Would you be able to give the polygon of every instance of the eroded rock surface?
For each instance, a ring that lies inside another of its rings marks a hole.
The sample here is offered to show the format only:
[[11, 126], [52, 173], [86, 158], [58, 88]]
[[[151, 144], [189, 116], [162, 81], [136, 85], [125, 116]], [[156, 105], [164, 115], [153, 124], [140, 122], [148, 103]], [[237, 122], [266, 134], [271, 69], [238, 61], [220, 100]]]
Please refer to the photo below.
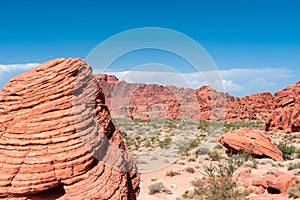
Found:
[[129, 83], [119, 80], [113, 75], [101, 74], [96, 76], [99, 81], [99, 83], [105, 94], [107, 100], [107, 104], [115, 117], [120, 117], [131, 116], [135, 118], [140, 118], [147, 114], [154, 117], [174, 119], [179, 119], [184, 118], [189, 120], [198, 121], [200, 120], [205, 121], [240, 121], [261, 120], [265, 120], [274, 108], [273, 95], [267, 92], [239, 98], [224, 92], [218, 92], [208, 86], [204, 86], [196, 90], [185, 88], [178, 88], [174, 86], [160, 86], [155, 84]]
[[276, 145], [273, 144], [268, 136], [267, 136], [261, 131], [255, 129], [249, 128], [243, 128], [233, 132], [227, 133], [221, 136], [218, 140], [227, 150], [235, 153], [246, 152], [250, 154], [254, 155], [258, 157], [267, 157], [271, 158], [276, 161], [283, 161], [282, 152], [278, 149]]
[[284, 172], [278, 172], [274, 174], [265, 174], [261, 176], [248, 173], [244, 172], [240, 172], [238, 175], [237, 179], [240, 184], [257, 194], [265, 194], [263, 193], [276, 194], [287, 195], [288, 190], [291, 186], [295, 184], [296, 177], [295, 175]]
[[118, 130], [112, 122], [108, 108], [105, 104], [104, 95], [92, 73], [91, 68], [83, 61], [79, 59], [57, 59], [39, 66], [33, 70], [19, 76], [10, 81], [0, 92], [0, 198], [5, 199], [94, 199], [135, 199], [139, 192], [139, 175]]
[[269, 116], [266, 121], [265, 125], [264, 130], [269, 131], [283, 131], [288, 133], [300, 131], [300, 82], [299, 82], [294, 86], [290, 86], [275, 94], [274, 96], [276, 105], [275, 109]]

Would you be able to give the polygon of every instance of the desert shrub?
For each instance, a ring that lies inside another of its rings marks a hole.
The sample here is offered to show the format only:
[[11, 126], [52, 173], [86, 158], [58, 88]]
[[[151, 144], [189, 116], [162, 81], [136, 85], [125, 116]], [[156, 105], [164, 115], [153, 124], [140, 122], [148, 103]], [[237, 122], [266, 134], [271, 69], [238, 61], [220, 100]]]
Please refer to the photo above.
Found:
[[188, 152], [191, 150], [196, 148], [200, 146], [201, 141], [198, 139], [191, 139], [187, 141], [180, 141], [178, 144], [178, 152], [180, 155], [184, 155], [188, 156], [189, 154]]
[[300, 159], [300, 149], [299, 147], [296, 151], [296, 158], [299, 159]]
[[[238, 167], [242, 165], [247, 161], [253, 161], [254, 165], [258, 165], [257, 164], [252, 155], [246, 152], [241, 152], [243, 153], [232, 154], [234, 153], [229, 153], [228, 155], [231, 159], [234, 163], [235, 161], [235, 165], [239, 166]], [[255, 168], [254, 166], [253, 168]]]
[[244, 164], [244, 166], [249, 167], [255, 169], [257, 169], [258, 168], [257, 163], [254, 159], [253, 161], [246, 161]]
[[220, 144], [216, 144], [214, 148], [215, 149], [223, 149], [223, 146]]
[[288, 170], [299, 169], [300, 169], [300, 161], [298, 160], [296, 160], [288, 164]]
[[290, 187], [288, 191], [288, 193], [289, 197], [296, 198], [294, 199], [300, 198], [300, 181], [298, 180], [296, 180], [296, 185]]
[[267, 169], [267, 174], [275, 174], [280, 171], [277, 169], [269, 169], [268, 171]]
[[176, 171], [172, 170], [168, 171], [167, 171], [165, 176], [174, 177], [172, 176], [180, 175], [180, 173]]
[[263, 128], [264, 124], [264, 122], [262, 121], [258, 121], [240, 122], [214, 122], [200, 121], [198, 124], [198, 129], [204, 132], [206, 132], [210, 133], [216, 131], [214, 130], [219, 130], [223, 132], [227, 132], [236, 130], [246, 127], [253, 128], [261, 130]]
[[239, 161], [235, 161], [235, 158], [229, 158], [224, 162], [220, 162], [216, 165], [211, 164], [204, 166], [204, 174], [203, 172], [204, 178], [202, 179], [196, 179], [191, 182], [195, 187], [192, 198], [187, 191], [181, 196], [185, 199], [210, 200], [215, 200], [224, 199], [228, 200], [245, 199], [245, 197], [249, 195], [249, 192], [246, 190], [241, 188], [236, 182], [233, 177], [235, 173], [239, 166]]
[[204, 146], [205, 147], [200, 147], [196, 150], [196, 154], [199, 155], [205, 155], [209, 153], [210, 151], [210, 149], [209, 148]]
[[283, 142], [281, 142], [277, 144], [278, 149], [279, 148], [283, 155], [284, 160], [289, 160], [293, 157], [292, 156], [296, 151], [296, 147], [294, 146], [290, 146]]
[[261, 130], [263, 128], [264, 124], [264, 122], [262, 121], [251, 121], [245, 122], [241, 121], [243, 122], [224, 122], [223, 126], [224, 126], [225, 131], [232, 131], [237, 130], [241, 128], [253, 128]]
[[216, 151], [214, 150], [210, 152], [209, 151], [208, 155], [211, 160], [216, 161], [220, 160], [221, 159], [221, 155]]
[[149, 194], [151, 195], [157, 193], [166, 192], [164, 193], [168, 193], [172, 192], [170, 190], [166, 188], [165, 183], [164, 185], [163, 181], [159, 180], [157, 180], [153, 182], [149, 185]]
[[192, 167], [187, 167], [183, 170], [189, 173], [195, 173], [196, 170]]
[[166, 138], [165, 139], [161, 141], [162, 140], [159, 140], [159, 144], [158, 144], [160, 148], [168, 148], [168, 147], [171, 143], [172, 142], [172, 138], [168, 137]]

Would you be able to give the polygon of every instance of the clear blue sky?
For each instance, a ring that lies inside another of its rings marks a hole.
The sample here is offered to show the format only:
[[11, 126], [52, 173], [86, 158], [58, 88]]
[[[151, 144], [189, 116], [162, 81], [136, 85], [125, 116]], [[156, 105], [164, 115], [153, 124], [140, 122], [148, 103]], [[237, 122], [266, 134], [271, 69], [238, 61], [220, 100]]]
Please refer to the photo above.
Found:
[[84, 58], [97, 44], [113, 35], [126, 30], [139, 27], [165, 27], [181, 32], [191, 37], [201, 44], [208, 52], [221, 70], [229, 70], [239, 68], [252, 68], [256, 69], [267, 68], [286, 70], [290, 77], [281, 81], [274, 90], [289, 84], [293, 84], [299, 79], [300, 47], [300, 1], [294, 0], [279, 1], [275, 0], [229, 0], [223, 1], [207, 0], [203, 1], [199, 0], [182, 1], [176, 0], [127, 1], [75, 0], [53, 0], [49, 1], [33, 0], [2, 0], [0, 16], [0, 64], [25, 63], [41, 63], [59, 57], [79, 57]]

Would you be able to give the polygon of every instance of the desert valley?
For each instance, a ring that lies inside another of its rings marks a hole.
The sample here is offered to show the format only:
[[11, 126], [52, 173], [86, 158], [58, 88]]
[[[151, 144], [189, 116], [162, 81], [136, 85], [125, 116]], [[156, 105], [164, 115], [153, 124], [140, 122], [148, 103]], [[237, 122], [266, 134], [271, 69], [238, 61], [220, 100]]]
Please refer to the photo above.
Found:
[[103, 199], [154, 200], [165, 199], [188, 200], [250, 199], [263, 200], [300, 199], [300, 82], [279, 91], [273, 95], [267, 92], [244, 97], [236, 97], [224, 92], [219, 92], [207, 85], [195, 90], [188, 88], [178, 88], [174, 86], [161, 86], [154, 84], [128, 83], [108, 74], [93, 74], [92, 69], [86, 62], [80, 59], [65, 59], [61, 58], [47, 62], [11, 80], [0, 92], [0, 199]]

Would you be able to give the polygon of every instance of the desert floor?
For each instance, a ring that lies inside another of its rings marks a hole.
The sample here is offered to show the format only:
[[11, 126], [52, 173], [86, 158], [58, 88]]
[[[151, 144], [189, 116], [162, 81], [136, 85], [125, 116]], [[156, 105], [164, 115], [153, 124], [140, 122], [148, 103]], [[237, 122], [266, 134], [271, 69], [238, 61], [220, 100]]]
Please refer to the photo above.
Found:
[[[205, 122], [189, 122], [181, 120], [167, 120], [161, 119], [145, 121], [139, 120], [135, 120], [131, 121], [119, 119], [114, 119], [114, 122], [120, 130], [125, 141], [136, 161], [141, 174], [140, 194], [137, 200], [180, 199], [197, 199], [190, 191], [194, 191], [193, 180], [202, 179], [205, 175], [205, 167], [210, 165], [215, 166], [226, 161], [229, 157], [225, 150], [217, 141], [218, 137], [223, 134], [245, 127], [250, 127], [261, 130], [264, 123], [256, 121], [252, 122], [239, 122], [225, 123], [217, 122], [213, 123]], [[273, 174], [277, 172], [285, 172], [296, 175], [300, 179], [300, 150], [300, 133], [287, 134], [283, 133], [265, 132], [274, 144], [281, 142], [289, 146], [293, 146], [296, 150], [292, 156], [283, 162], [276, 162], [269, 158], [256, 158], [252, 157], [248, 159], [235, 171], [234, 176], [242, 171], [256, 175], [269, 174]], [[255, 194], [251, 194], [247, 197], [253, 197], [258, 196]], [[271, 195], [265, 193], [259, 197]], [[279, 199], [278, 195], [274, 195], [274, 199]], [[188, 197], [181, 195], [189, 193]], [[159, 182], [160, 186], [154, 186]]]

